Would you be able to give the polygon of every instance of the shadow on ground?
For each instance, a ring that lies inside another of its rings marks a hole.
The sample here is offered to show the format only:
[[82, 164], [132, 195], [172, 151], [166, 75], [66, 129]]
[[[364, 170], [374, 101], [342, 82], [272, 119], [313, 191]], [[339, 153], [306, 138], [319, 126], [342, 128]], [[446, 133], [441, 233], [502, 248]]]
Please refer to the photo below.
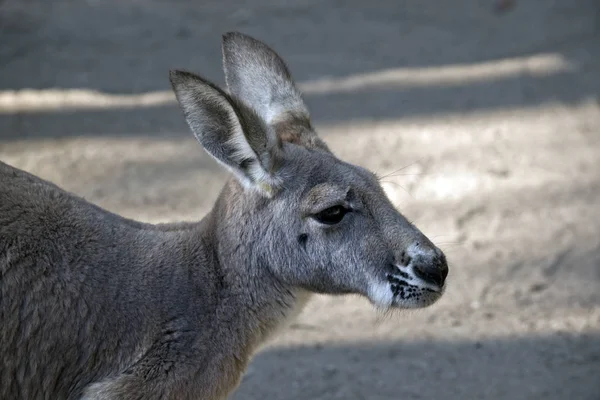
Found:
[[391, 399], [426, 399], [443, 398], [449, 400], [479, 399], [508, 400], [558, 399], [600, 400], [600, 388], [597, 378], [600, 374], [600, 335], [575, 336], [566, 333], [548, 337], [504, 338], [476, 341], [445, 342], [425, 340], [417, 343], [404, 343], [337, 345], [323, 345], [284, 349], [268, 349], [256, 357], [249, 372], [234, 399], [277, 399], [281, 400], [320, 399], [376, 400]]

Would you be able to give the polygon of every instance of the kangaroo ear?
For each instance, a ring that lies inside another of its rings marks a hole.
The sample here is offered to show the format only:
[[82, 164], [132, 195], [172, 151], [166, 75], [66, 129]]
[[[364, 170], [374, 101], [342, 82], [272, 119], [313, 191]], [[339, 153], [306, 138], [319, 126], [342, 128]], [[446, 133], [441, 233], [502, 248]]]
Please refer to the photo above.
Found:
[[227, 87], [229, 91], [249, 106], [253, 108], [266, 123], [274, 128], [281, 139], [311, 148], [318, 147], [328, 150], [326, 145], [317, 136], [311, 126], [309, 112], [303, 100], [300, 92], [297, 88], [285, 63], [273, 50], [263, 43], [251, 37], [235, 32], [224, 33], [222, 41], [223, 63]]
[[252, 111], [213, 84], [202, 78], [191, 73], [182, 71], [170, 71], [170, 81], [181, 109], [192, 132], [207, 152], [218, 161], [230, 169], [246, 187], [253, 188], [270, 197], [279, 185], [280, 181], [276, 175], [280, 142], [273, 130]]

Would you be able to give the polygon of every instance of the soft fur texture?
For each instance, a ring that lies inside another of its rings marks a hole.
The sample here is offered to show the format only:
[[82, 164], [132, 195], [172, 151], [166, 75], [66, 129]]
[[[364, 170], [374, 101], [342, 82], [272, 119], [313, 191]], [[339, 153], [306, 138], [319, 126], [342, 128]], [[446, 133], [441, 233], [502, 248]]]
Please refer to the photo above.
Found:
[[[447, 267], [444, 255], [390, 204], [373, 173], [337, 159], [311, 128], [308, 112], [283, 61], [268, 46], [239, 33], [228, 33], [223, 38], [224, 63], [229, 94], [192, 73], [171, 71], [171, 82], [191, 130], [208, 153], [233, 172], [210, 213], [198, 223], [152, 225], [129, 220], [106, 211], [35, 176], [0, 162], [0, 399], [223, 399], [236, 387], [254, 351], [278, 327], [301, 309], [310, 293], [363, 294], [379, 307], [425, 307], [436, 301], [443, 293]], [[324, 224], [322, 211], [340, 205], [347, 212], [337, 223]]]

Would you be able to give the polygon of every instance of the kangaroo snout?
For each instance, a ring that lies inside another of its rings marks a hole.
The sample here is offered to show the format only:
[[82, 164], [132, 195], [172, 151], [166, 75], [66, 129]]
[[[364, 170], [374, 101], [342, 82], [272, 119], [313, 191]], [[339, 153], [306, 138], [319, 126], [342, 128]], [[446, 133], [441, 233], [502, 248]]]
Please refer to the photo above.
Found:
[[407, 253], [410, 258], [410, 263], [416, 276], [427, 283], [436, 285], [441, 289], [444, 285], [446, 279], [448, 275], [449, 270], [446, 258], [443, 252], [434, 246], [428, 246], [417, 241], [415, 244], [411, 245]]
[[444, 283], [449, 271], [445, 255], [430, 257], [429, 259], [421, 258], [419, 260], [413, 267], [416, 275], [421, 279], [439, 286], [439, 287], [443, 287]]
[[418, 239], [403, 250], [396, 256], [396, 260], [387, 276], [390, 294], [383, 296], [384, 290], [379, 293], [371, 289], [372, 297], [375, 301], [385, 305], [389, 303], [406, 308], [420, 308], [428, 306], [436, 302], [443, 294], [445, 281], [448, 275], [448, 265], [444, 253], [420, 234]]

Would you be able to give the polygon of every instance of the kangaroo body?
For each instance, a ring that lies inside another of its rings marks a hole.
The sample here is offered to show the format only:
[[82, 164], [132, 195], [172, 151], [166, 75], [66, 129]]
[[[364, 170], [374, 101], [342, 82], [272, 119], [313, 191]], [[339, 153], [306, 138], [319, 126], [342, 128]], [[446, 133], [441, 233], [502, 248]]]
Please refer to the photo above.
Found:
[[230, 33], [223, 37], [224, 64], [229, 94], [194, 74], [172, 70], [170, 79], [190, 129], [207, 152], [233, 173], [211, 210], [201, 222], [153, 225], [126, 219], [101, 208], [38, 177], [0, 162], [0, 399], [76, 399], [93, 400], [224, 399], [237, 385], [252, 355], [271, 333], [299, 311], [311, 293], [361, 294], [382, 308], [413, 308], [430, 306], [442, 295], [448, 270], [444, 254], [390, 204], [373, 173], [337, 159], [312, 129], [306, 108], [283, 61], [266, 45], [245, 35]]
[[[1, 399], [78, 399], [89, 384], [116, 377], [120, 371], [129, 378], [142, 371], [144, 379], [136, 384], [148, 385], [154, 375], [187, 382], [185, 391], [172, 398], [217, 398], [235, 387], [256, 345], [293, 310], [296, 300], [292, 292], [268, 286], [268, 276], [246, 275], [247, 267], [236, 270], [231, 261], [233, 249], [220, 249], [212, 233], [213, 215], [219, 212], [219, 205], [198, 224], [144, 224], [115, 215], [21, 170], [0, 163], [0, 232], [1, 314], [3, 323], [0, 339], [2, 361], [0, 395]], [[156, 398], [169, 398], [168, 392], [157, 392]], [[181, 372], [180, 363], [194, 366]], [[23, 241], [22, 237], [35, 237], [35, 241]], [[214, 349], [227, 349], [227, 353], [213, 352]], [[219, 259], [230, 261], [224, 266]]]

